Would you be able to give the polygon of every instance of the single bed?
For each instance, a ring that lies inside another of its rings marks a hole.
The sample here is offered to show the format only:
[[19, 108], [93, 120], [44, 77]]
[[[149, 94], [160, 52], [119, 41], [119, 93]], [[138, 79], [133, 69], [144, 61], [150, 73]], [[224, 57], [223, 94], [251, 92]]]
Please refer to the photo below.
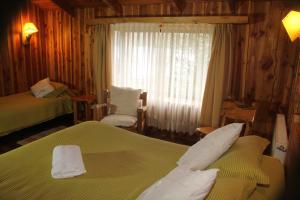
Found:
[[[0, 199], [10, 200], [11, 199], [37, 199], [66, 200], [70, 199], [87, 200], [105, 199], [106, 200], [135, 199], [148, 187], [160, 178], [164, 176], [176, 166], [176, 162], [188, 148], [187, 146], [147, 137], [91, 120], [63, 130], [41, 139], [1, 155], [0, 156]], [[52, 151], [55, 145], [72, 144], [79, 145], [81, 149], [87, 173], [78, 177], [66, 179], [53, 179], [51, 176], [51, 167]], [[271, 185], [275, 188], [257, 188], [253, 194], [257, 194], [251, 200], [263, 199], [270, 192], [270, 196], [275, 195], [276, 187], [281, 187], [281, 178], [276, 179], [271, 179]], [[282, 167], [278, 166], [275, 159], [266, 156], [264, 159], [266, 171], [270, 171], [270, 164], [272, 169], [277, 168], [280, 173], [275, 176], [281, 176]]]
[[45, 98], [35, 98], [29, 90], [28, 92], [20, 93], [4, 97], [0, 97], [0, 137], [8, 134], [14, 131], [44, 122], [59, 116], [72, 112], [72, 106], [70, 97], [68, 95], [64, 95], [59, 97]]

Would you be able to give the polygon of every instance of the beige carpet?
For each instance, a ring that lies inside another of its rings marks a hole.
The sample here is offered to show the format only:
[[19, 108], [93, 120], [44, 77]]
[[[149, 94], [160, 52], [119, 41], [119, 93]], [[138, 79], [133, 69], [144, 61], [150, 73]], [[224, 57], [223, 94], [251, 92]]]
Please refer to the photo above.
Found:
[[58, 126], [51, 129], [46, 130], [36, 134], [24, 139], [17, 142], [17, 144], [22, 145], [24, 145], [39, 139], [46, 136], [63, 129], [68, 127], [66, 126], [61, 126], [63, 125], [59, 126]]

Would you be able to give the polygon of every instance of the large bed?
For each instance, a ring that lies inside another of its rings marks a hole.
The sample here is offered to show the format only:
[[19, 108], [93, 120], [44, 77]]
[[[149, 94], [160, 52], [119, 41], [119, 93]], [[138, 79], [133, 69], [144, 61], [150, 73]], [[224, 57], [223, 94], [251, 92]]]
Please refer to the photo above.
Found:
[[[188, 146], [177, 144], [140, 135], [118, 128], [107, 125], [94, 121], [82, 123], [55, 133], [51, 135], [1, 155], [0, 156], [0, 199], [11, 200], [33, 199], [66, 200], [70, 199], [77, 200], [96, 200], [100, 199], [111, 200], [118, 200], [122, 199], [127, 200], [136, 199], [145, 189], [164, 176], [176, 166], [176, 162], [183, 154], [187, 150]], [[53, 148], [57, 145], [63, 145], [72, 144], [80, 146], [87, 173], [77, 177], [66, 179], [53, 179], [51, 176], [51, 165]], [[258, 186], [250, 197], [251, 200], [266, 199], [276, 199], [279, 191], [283, 188], [284, 182], [283, 169], [279, 161], [264, 155], [262, 163], [262, 168], [270, 177], [270, 186], [266, 187]]]
[[28, 92], [20, 93], [3, 97], [0, 98], [0, 137], [8, 134], [14, 131], [44, 122], [59, 116], [73, 112], [72, 111], [72, 105], [69, 95], [64, 95], [59, 97], [45, 98], [35, 98], [29, 90]]

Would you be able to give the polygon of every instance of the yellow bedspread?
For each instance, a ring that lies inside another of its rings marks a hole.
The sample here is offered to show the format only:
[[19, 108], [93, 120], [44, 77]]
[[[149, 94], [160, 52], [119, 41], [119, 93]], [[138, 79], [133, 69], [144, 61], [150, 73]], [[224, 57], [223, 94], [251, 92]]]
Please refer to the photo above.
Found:
[[[87, 122], [68, 128], [29, 144], [4, 154], [0, 156], [0, 199], [11, 200], [35, 199], [40, 200], [44, 199], [55, 200], [125, 200], [134, 199], [145, 189], [176, 166], [176, 162], [181, 155], [186, 151], [187, 146], [177, 144], [159, 140], [132, 133], [125, 130], [104, 125], [99, 122], [92, 121]], [[79, 145], [83, 154], [83, 158], [87, 173], [83, 175], [73, 178], [56, 180], [51, 178], [51, 167], [52, 151], [55, 146], [69, 144]]]
[[11, 132], [27, 127], [49, 120], [61, 115], [73, 112], [72, 111], [71, 102], [70, 97], [66, 96], [55, 98], [37, 98], [33, 96], [30, 92], [25, 92], [3, 97], [0, 98], [0, 136], [4, 136]]
[[270, 184], [268, 187], [262, 186], [258, 186], [252, 195], [249, 199], [250, 200], [279, 200], [283, 195], [285, 185], [284, 174], [284, 169], [282, 165], [279, 160], [268, 156], [263, 156], [261, 167], [265, 173], [269, 176], [270, 180]]

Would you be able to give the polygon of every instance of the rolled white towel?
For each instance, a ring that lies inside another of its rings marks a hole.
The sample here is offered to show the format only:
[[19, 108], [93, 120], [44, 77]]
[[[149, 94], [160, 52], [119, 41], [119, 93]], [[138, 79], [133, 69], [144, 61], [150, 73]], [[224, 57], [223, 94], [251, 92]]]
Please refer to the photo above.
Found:
[[82, 158], [80, 147], [76, 145], [59, 145], [54, 148], [52, 158], [52, 167], [51, 174], [53, 178], [58, 179], [64, 178], [68, 178], [80, 175], [86, 173], [86, 171]]

